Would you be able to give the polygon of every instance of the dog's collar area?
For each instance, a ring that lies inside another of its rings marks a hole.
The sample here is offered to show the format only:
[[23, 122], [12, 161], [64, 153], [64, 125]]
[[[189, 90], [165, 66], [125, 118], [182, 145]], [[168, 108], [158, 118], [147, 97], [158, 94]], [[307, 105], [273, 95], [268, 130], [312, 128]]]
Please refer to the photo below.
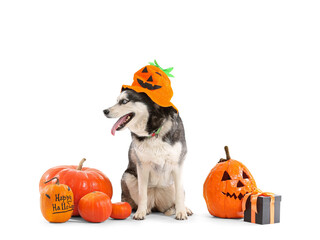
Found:
[[149, 136], [149, 138], [153, 137], [159, 134], [161, 130], [161, 127], [159, 128]]

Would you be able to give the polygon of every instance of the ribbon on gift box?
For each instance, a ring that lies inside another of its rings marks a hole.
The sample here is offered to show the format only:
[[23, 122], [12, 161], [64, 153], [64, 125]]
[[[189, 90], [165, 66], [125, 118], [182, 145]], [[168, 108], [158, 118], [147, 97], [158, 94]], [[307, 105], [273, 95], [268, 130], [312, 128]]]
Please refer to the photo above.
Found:
[[254, 223], [255, 223], [255, 216], [257, 212], [257, 200], [259, 196], [263, 196], [270, 197], [271, 201], [270, 202], [270, 224], [273, 224], [274, 222], [274, 204], [275, 200], [274, 193], [268, 192], [263, 192], [259, 189], [255, 189], [253, 192], [249, 193], [244, 196], [242, 204], [242, 207], [243, 213], [246, 209], [246, 203], [249, 196], [251, 196], [251, 222]]

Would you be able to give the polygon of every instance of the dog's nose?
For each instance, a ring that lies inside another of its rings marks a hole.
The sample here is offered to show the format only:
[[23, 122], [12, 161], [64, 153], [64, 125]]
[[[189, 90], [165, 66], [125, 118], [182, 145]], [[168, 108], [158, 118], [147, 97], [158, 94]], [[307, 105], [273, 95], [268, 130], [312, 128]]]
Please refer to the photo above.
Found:
[[106, 109], [102, 112], [107, 116], [108, 115], [110, 111], [107, 109]]

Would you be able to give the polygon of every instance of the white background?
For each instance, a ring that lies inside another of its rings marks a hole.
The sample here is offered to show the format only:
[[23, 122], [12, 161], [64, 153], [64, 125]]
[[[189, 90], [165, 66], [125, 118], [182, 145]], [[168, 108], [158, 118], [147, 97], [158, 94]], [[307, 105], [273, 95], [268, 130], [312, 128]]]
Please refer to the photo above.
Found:
[[[9, 234], [10, 238], [27, 236], [35, 238], [56, 239], [80, 239], [84, 238], [123, 239], [207, 238], [216, 239], [276, 239], [292, 237], [310, 237], [315, 234], [319, 221], [319, 123], [320, 10], [318, 1], [159, 1], [12, 1], [0, 2], [0, 94], [1, 212], [1, 235]], [[101, 111], [114, 104], [123, 84], [132, 84], [133, 73], [155, 58], [163, 68], [174, 66], [172, 82], [174, 93], [172, 101], [178, 108], [184, 122], [189, 152], [185, 165], [184, 178], [187, 205], [195, 214], [186, 221], [178, 221], [160, 214], [149, 215], [145, 221], [126, 220], [122, 221], [109, 220], [100, 224], [87, 223], [78, 218], [63, 224], [50, 224], [40, 215], [38, 183], [42, 174], [50, 167], [66, 164], [77, 164], [83, 157], [87, 158], [86, 166], [100, 169], [112, 180], [114, 191], [113, 202], [120, 201], [120, 178], [127, 165], [127, 151], [131, 140], [129, 131], [117, 132], [114, 138], [110, 132], [115, 120], [106, 119]], [[224, 154], [224, 145], [229, 146], [232, 157], [243, 162], [253, 174], [260, 189], [282, 194], [281, 223], [261, 226], [236, 220], [214, 218], [208, 213], [202, 194], [203, 183], [211, 169]]]

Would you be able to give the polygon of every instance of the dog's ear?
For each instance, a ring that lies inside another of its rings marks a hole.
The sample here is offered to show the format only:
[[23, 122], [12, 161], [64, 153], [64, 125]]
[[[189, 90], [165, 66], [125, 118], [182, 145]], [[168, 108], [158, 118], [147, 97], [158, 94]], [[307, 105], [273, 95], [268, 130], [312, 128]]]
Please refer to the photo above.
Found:
[[162, 116], [165, 116], [165, 118], [170, 118], [175, 119], [178, 115], [178, 114], [177, 110], [170, 106], [171, 107], [163, 107], [156, 104], [158, 106], [158, 110]]
[[172, 107], [163, 107], [153, 102], [152, 101], [153, 106], [151, 108], [149, 119], [147, 125], [147, 130], [149, 134], [151, 134], [155, 131], [159, 129], [168, 118], [170, 118], [175, 119], [178, 115], [176, 110]]
[[178, 116], [178, 113], [176, 109], [175, 109], [171, 106], [169, 107], [162, 107], [164, 112], [166, 113], [164, 114], [173, 118], [176, 116]]

